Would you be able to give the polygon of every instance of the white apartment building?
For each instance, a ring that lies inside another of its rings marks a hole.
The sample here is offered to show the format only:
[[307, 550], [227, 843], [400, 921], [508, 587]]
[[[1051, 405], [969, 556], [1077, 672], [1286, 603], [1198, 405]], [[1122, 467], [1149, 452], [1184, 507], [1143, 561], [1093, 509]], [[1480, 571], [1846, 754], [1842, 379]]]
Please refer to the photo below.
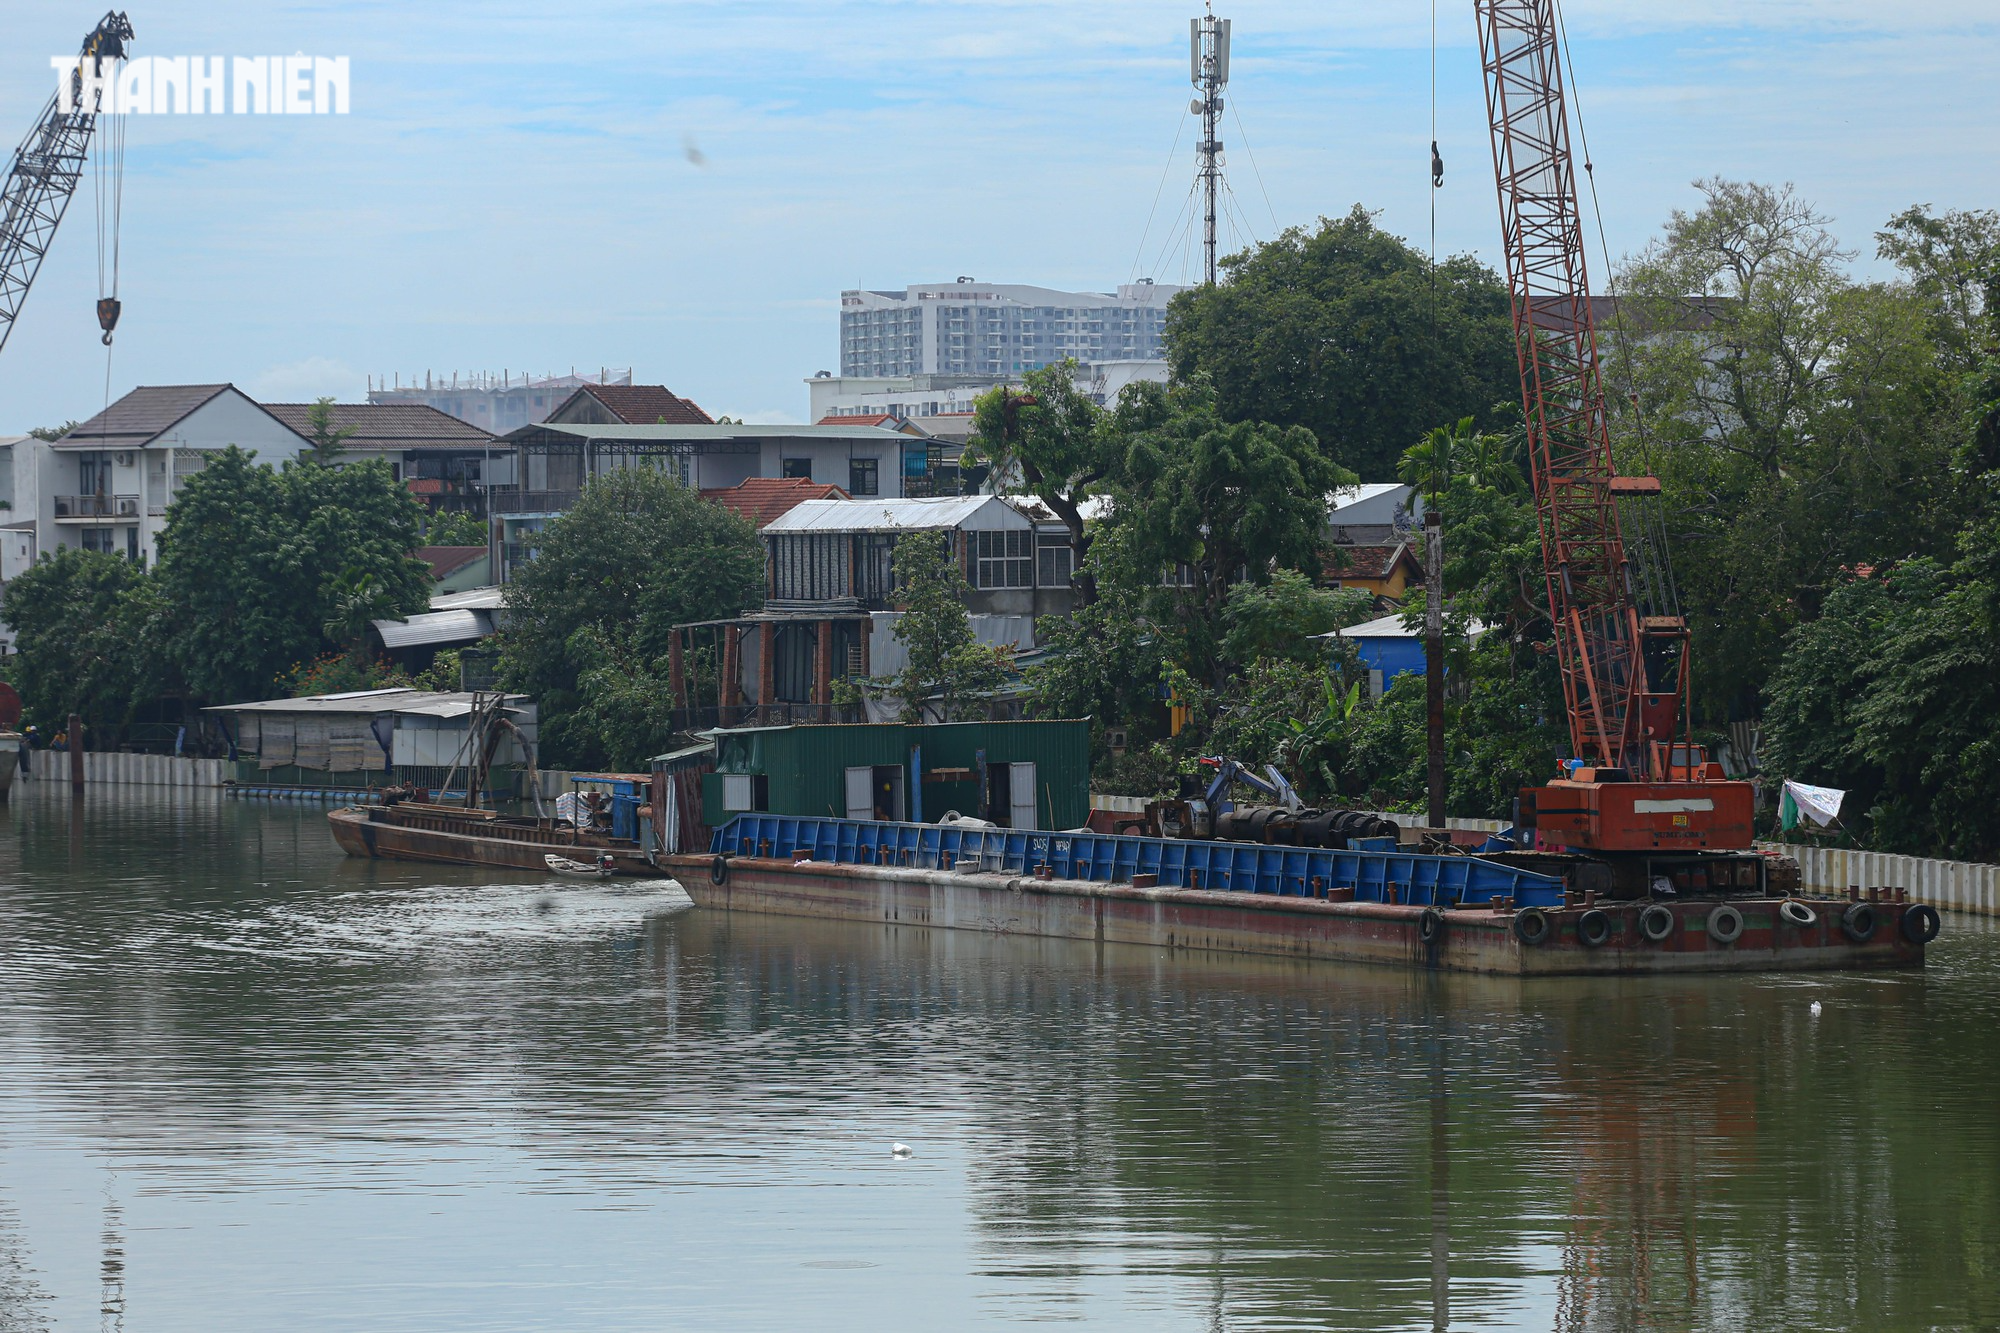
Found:
[[[968, 423], [976, 398], [1001, 384], [1021, 384], [1020, 374], [983, 375], [922, 374], [890, 376], [837, 376], [822, 373], [807, 380], [810, 421], [882, 415], [913, 423], [931, 434], [952, 436], [952, 418]], [[1101, 406], [1111, 406], [1126, 386], [1137, 381], [1167, 382], [1167, 364], [1159, 359], [1080, 362], [1074, 381], [1077, 389]]]
[[1145, 280], [1120, 286], [1115, 294], [1064, 291], [1019, 284], [988, 284], [961, 277], [956, 282], [913, 285], [901, 291], [844, 290], [840, 320], [840, 376], [849, 377], [940, 375], [1010, 376], [1069, 358], [1081, 362], [1162, 361], [1164, 317], [1169, 299], [1188, 288]]

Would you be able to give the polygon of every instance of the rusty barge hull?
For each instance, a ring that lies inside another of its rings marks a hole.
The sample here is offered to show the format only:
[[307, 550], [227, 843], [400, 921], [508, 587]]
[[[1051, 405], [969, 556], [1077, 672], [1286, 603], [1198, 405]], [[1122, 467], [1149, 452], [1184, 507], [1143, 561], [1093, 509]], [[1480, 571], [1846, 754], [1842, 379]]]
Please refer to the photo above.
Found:
[[1797, 927], [1779, 915], [1784, 899], [1731, 898], [1726, 904], [1742, 915], [1741, 933], [1732, 943], [1718, 943], [1708, 931], [1708, 915], [1724, 903], [1704, 900], [1668, 903], [1674, 928], [1658, 943], [1641, 934], [1638, 918], [1646, 902], [1599, 903], [1612, 925], [1604, 944], [1589, 948], [1576, 935], [1583, 905], [1545, 908], [1550, 929], [1541, 943], [1526, 943], [1518, 935], [1513, 912], [1481, 907], [1432, 909], [1410, 904], [1328, 901], [1314, 898], [1046, 878], [1000, 873], [912, 869], [747, 856], [679, 855], [660, 860], [703, 908], [1133, 945], [1521, 976], [1714, 973], [1774, 970], [1847, 970], [1922, 966], [1924, 947], [1905, 940], [1899, 929], [1901, 905], [1883, 902], [1873, 938], [1857, 944], [1838, 924], [1843, 901], [1807, 899], [1818, 921]]
[[544, 859], [550, 852], [583, 861], [608, 852], [614, 859], [614, 874], [657, 879], [662, 874], [631, 841], [540, 827], [527, 822], [479, 818], [477, 813], [434, 807], [421, 808], [364, 806], [338, 808], [327, 815], [335, 842], [352, 857], [526, 871], [539, 877], [551, 874]]

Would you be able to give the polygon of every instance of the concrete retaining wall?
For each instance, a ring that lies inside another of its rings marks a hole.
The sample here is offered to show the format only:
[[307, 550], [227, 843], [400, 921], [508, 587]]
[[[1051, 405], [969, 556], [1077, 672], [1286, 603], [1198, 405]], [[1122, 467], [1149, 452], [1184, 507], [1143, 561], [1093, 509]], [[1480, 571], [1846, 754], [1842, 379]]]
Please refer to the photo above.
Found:
[[[87, 751], [84, 755], [86, 785], [140, 785], [194, 788], [219, 788], [223, 784], [226, 766], [223, 760], [162, 755]], [[37, 750], [32, 757], [32, 783], [55, 782], [68, 783], [70, 772], [70, 755], [65, 751]]]
[[2000, 916], [2000, 866], [1930, 859], [1875, 852], [1764, 842], [1757, 847], [1798, 858], [1806, 890], [1839, 894], [1854, 886], [1908, 888], [1913, 898], [1940, 907], [1989, 916]]

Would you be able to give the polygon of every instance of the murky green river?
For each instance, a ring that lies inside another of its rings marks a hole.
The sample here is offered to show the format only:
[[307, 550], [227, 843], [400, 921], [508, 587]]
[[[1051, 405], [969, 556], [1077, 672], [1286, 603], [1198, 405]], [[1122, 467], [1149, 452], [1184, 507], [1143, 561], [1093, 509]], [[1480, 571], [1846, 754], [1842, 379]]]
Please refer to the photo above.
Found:
[[1109, 1329], [1973, 1329], [2000, 1326], [2000, 939], [1953, 918], [1922, 975], [1526, 984], [703, 913], [669, 884], [504, 882], [476, 873], [344, 860], [316, 810], [124, 787], [95, 792], [79, 814], [44, 781], [0, 818], [0, 1330], [882, 1330], [1069, 1322]]

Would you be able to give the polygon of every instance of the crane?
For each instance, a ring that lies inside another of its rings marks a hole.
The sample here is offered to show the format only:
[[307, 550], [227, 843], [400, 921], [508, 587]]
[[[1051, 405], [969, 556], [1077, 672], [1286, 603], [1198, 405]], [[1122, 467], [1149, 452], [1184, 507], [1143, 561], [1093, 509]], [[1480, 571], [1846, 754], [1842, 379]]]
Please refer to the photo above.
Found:
[[[104, 95], [104, 83], [82, 79], [85, 62], [121, 60], [134, 33], [125, 12], [108, 12], [83, 40], [77, 67], [70, 72], [70, 110], [64, 111], [61, 97], [52, 94], [37, 123], [13, 154], [0, 195], [0, 348], [4, 348], [18, 314], [80, 180]], [[98, 310], [107, 345], [118, 314], [117, 298], [100, 296]]]
[[[1688, 627], [1673, 600], [1663, 549], [1634, 550], [1620, 531], [1620, 500], [1660, 492], [1658, 478], [1619, 475], [1613, 460], [1584, 251], [1582, 219], [1570, 142], [1556, 0], [1475, 0], [1532, 475], [1555, 643], [1574, 757], [1557, 780], [1522, 791], [1521, 824], [1536, 828], [1539, 842], [1592, 853], [1691, 854], [1676, 864], [1735, 882], [1740, 869], [1755, 870], [1754, 856], [1720, 857], [1723, 864], [1701, 868], [1703, 854], [1741, 852], [1751, 846], [1753, 795], [1749, 783], [1729, 780], [1687, 734]], [[1627, 857], [1620, 869], [1653, 885], [1664, 868]]]

